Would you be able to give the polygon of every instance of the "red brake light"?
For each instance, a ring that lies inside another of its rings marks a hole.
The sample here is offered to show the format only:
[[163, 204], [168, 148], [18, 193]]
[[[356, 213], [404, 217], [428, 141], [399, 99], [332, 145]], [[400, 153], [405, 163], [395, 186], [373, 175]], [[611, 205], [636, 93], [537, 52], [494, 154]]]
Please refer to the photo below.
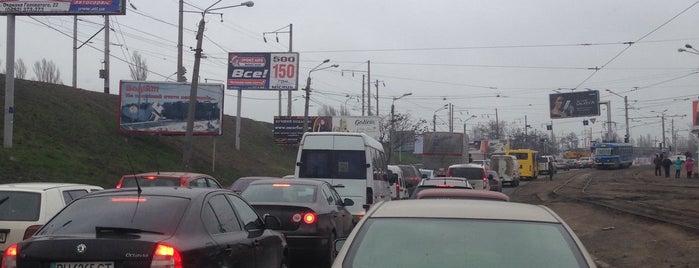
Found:
[[30, 238], [37, 231], [43, 226], [41, 225], [31, 225], [33, 226], [29, 226], [25, 231], [23, 238], [23, 240], [26, 239]]
[[4, 253], [0, 267], [7, 268], [16, 268], [17, 266], [16, 259], [17, 261], [18, 249], [17, 244], [13, 244], [7, 248], [6, 249]]
[[313, 212], [307, 212], [305, 213], [295, 213], [292, 217], [292, 222], [297, 223], [301, 222], [302, 221], [307, 224], [312, 224], [316, 222], [317, 220], [317, 214]]
[[[157, 178], [157, 176], [145, 176], [144, 178], [148, 180], [152, 180]], [[136, 178], [135, 178], [133, 179], [138, 179]]]
[[437, 185], [436, 186], [436, 187], [441, 188], [453, 188], [456, 186], [444, 184], [439, 184]]
[[271, 185], [274, 187], [290, 187], [291, 185], [292, 184], [284, 183], [275, 183]]
[[180, 254], [178, 250], [171, 246], [164, 244], [158, 244], [153, 255], [152, 261], [150, 267], [153, 268], [168, 268], [172, 267], [175, 268], [183, 268], [182, 259]]

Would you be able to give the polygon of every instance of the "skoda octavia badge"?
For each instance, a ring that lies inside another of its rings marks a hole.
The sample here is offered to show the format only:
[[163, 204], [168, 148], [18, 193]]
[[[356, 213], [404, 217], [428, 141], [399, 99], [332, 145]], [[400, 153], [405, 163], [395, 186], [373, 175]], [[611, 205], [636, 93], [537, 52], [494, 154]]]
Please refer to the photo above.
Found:
[[86, 249], [86, 245], [84, 244], [79, 244], [78, 246], [77, 244], [76, 251], [77, 253], [81, 254], [85, 253]]

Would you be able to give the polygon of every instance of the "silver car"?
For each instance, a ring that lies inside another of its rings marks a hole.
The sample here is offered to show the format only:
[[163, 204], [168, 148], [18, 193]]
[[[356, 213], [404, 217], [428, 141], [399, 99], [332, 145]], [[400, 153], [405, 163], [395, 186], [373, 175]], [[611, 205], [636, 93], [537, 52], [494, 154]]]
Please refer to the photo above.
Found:
[[335, 241], [335, 247], [339, 252], [332, 267], [340, 268], [357, 267], [596, 267], [592, 258], [571, 228], [553, 211], [547, 207], [521, 203], [481, 200], [437, 199], [421, 199], [396, 202], [383, 202], [374, 206], [355, 227], [349, 237]]

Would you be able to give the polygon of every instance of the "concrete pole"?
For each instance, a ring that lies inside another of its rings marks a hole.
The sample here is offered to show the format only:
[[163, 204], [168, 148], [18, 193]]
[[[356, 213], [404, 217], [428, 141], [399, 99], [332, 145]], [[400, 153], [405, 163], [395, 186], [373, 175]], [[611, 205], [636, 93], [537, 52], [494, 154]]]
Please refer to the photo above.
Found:
[[72, 83], [72, 87], [77, 88], [77, 23], [78, 25], [77, 15], [74, 15], [73, 36], [73, 64]]
[[109, 95], [110, 91], [109, 85], [110, 81], [109, 77], [110, 69], [109, 65], [110, 49], [110, 43], [109, 39], [110, 35], [109, 16], [105, 14], [105, 27], [104, 25], [105, 33], [105, 37], [104, 60], [104, 93]]
[[14, 103], [14, 80], [15, 42], [15, 15], [9, 14], [7, 17], [7, 23], [6, 27], [7, 31], [6, 65], [5, 88], [5, 94], [4, 119], [3, 140], [4, 148], [12, 148], [13, 140]]
[[626, 137], [625, 142], [630, 142], [629, 122], [628, 107], [628, 100], [627, 96], [624, 96], [625, 110], [625, 117], [626, 133]]
[[[288, 92], [287, 103], [287, 116], [291, 116], [292, 114], [292, 90], [289, 90]], [[293, 34], [293, 24], [290, 24], [289, 27], [289, 52], [293, 52], [292, 46]]]
[[183, 62], [183, 8], [183, 4], [184, 0], [179, 0], [179, 6], [178, 29], [178, 42], [177, 46], [178, 50], [177, 61], [177, 82], [185, 82]]
[[367, 105], [367, 110], [368, 116], [372, 116], [371, 107], [371, 93], [370, 95], [371, 90], [371, 86], [370, 65], [370, 61], [367, 61]]

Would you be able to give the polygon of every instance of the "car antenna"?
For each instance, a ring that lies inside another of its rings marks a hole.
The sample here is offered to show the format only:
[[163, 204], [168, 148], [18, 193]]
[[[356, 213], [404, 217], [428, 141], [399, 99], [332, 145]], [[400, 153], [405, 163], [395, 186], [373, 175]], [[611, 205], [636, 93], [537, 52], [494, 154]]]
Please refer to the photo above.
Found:
[[133, 175], [137, 186], [137, 191], [139, 196], [139, 198], [142, 191], [141, 187], [140, 186], [139, 179], [136, 175], [135, 170], [133, 167], [130, 156], [129, 156], [127, 152], [127, 159]]

